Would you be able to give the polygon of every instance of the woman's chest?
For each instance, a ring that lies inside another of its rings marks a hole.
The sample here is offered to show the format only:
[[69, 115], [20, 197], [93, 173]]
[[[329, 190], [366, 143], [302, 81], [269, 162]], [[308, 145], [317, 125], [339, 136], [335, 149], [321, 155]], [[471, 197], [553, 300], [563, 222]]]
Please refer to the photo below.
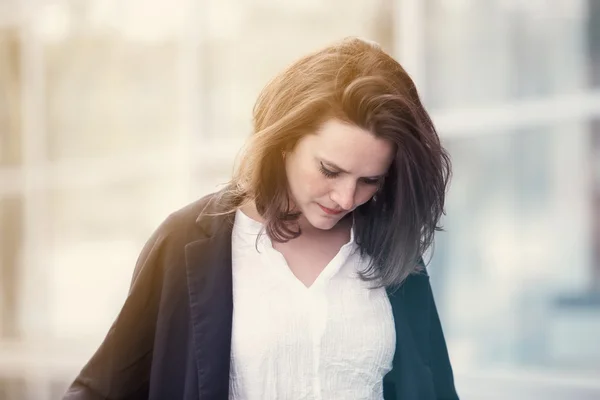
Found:
[[232, 354], [237, 361], [259, 365], [292, 364], [299, 370], [287, 372], [299, 374], [318, 364], [321, 370], [330, 366], [334, 367], [333, 374], [340, 369], [353, 370], [357, 376], [368, 371], [375, 377], [381, 377], [391, 369], [396, 342], [393, 314], [385, 289], [371, 289], [356, 277], [346, 276], [343, 271], [322, 285], [309, 288], [291, 284], [276, 273], [266, 273], [259, 276], [251, 276], [234, 272], [233, 292]]

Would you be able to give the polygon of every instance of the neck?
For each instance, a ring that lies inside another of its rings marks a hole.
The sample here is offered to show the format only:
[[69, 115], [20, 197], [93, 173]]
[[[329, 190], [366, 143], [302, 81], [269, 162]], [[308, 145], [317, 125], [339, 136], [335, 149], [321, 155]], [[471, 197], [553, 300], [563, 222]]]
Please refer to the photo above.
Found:
[[265, 219], [259, 214], [256, 208], [254, 201], [249, 202], [245, 203], [244, 204], [240, 206], [240, 210], [247, 216], [252, 219], [262, 224], [266, 223], [265, 222]]
[[[334, 227], [329, 230], [323, 230], [316, 228], [302, 215], [299, 218], [297, 223], [302, 231], [302, 235], [306, 238], [309, 237], [315, 237], [315, 238], [327, 236], [333, 234], [339, 234], [345, 231], [350, 239], [350, 231], [352, 228], [353, 222], [352, 215], [349, 214], [341, 219]], [[241, 206], [240, 208], [243, 213], [250, 218], [262, 224], [266, 222], [264, 218], [259, 213], [256, 208], [255, 203], [252, 201]]]

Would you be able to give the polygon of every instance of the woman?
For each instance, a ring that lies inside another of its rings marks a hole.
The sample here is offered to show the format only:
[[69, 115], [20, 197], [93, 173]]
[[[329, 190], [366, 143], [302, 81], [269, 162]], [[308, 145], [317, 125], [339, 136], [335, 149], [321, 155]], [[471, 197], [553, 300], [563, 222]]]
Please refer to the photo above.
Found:
[[410, 78], [398, 63], [372, 43], [351, 37], [299, 60], [276, 77], [261, 93], [254, 109], [254, 133], [231, 182], [221, 192], [212, 194], [172, 214], [150, 238], [139, 258], [127, 300], [100, 348], [81, 372], [66, 395], [65, 399], [395, 399], [400, 400], [457, 399], [447, 349], [421, 255], [432, 242], [443, 209], [450, 163]]

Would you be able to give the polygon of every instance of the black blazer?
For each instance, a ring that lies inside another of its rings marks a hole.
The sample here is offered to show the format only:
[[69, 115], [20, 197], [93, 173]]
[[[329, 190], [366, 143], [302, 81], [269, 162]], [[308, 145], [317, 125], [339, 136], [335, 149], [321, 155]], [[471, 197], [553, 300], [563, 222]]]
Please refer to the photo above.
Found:
[[[64, 398], [70, 400], [116, 400], [127, 399], [178, 400], [228, 400], [228, 393], [233, 302], [232, 297], [231, 238], [233, 215], [209, 216], [220, 210], [213, 194], [209, 195], [170, 215], [153, 234], [141, 252], [134, 273], [130, 291], [122, 309], [99, 348], [71, 385]], [[416, 274], [410, 276], [397, 291], [388, 291], [395, 321], [396, 347], [392, 370], [384, 378], [384, 400], [457, 400], [450, 361], [427, 274]]]

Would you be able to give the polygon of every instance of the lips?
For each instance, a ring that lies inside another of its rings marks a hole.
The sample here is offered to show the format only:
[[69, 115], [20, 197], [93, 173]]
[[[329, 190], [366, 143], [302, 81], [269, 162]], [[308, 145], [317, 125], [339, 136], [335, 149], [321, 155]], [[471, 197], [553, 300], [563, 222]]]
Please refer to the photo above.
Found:
[[325, 207], [319, 204], [318, 204], [321, 209], [327, 214], [332, 215], [337, 215], [341, 214], [343, 210], [336, 210]]

